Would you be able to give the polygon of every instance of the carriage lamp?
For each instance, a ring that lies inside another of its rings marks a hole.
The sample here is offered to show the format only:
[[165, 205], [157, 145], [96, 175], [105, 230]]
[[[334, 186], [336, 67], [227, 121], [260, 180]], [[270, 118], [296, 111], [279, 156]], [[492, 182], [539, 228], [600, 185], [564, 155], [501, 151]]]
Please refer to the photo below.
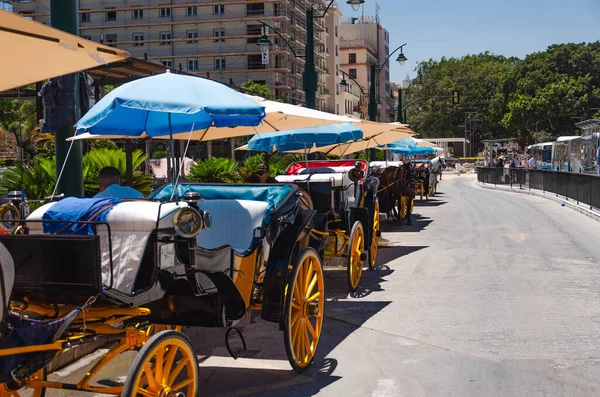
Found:
[[173, 225], [176, 233], [183, 238], [192, 238], [198, 235], [203, 227], [205, 215], [204, 216], [197, 210], [191, 207], [185, 207], [180, 209], [174, 214], [173, 221]]

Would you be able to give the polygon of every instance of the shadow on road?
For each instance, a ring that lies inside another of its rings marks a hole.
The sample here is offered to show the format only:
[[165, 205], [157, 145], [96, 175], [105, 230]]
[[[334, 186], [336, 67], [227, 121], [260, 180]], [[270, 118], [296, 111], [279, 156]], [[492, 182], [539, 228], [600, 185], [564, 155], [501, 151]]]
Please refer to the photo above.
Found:
[[[381, 247], [378, 254], [377, 265], [383, 268], [390, 268], [387, 264], [399, 258], [410, 255], [411, 253], [416, 252], [423, 249], [428, 248], [428, 246], [393, 246], [389, 247]], [[393, 272], [393, 270], [389, 273]]]
[[387, 281], [383, 278], [391, 274], [395, 271], [386, 266], [377, 265], [376, 269], [370, 272], [366, 267], [364, 268], [358, 288], [353, 292], [349, 292], [349, 288], [347, 282], [347, 274], [345, 269], [338, 269], [325, 272], [325, 279], [327, 294], [327, 299], [336, 300], [345, 299], [349, 297], [357, 299], [361, 299], [370, 295], [371, 293], [384, 291], [381, 284]]
[[[381, 230], [383, 233], [388, 232], [418, 232], [425, 229], [429, 224], [433, 222], [429, 217], [422, 216], [416, 212], [411, 215], [412, 221], [412, 225], [408, 225], [403, 221], [385, 221], [381, 222]], [[419, 210], [415, 207], [415, 211]]]
[[[279, 332], [277, 325], [259, 321], [243, 328], [251, 358], [241, 358], [236, 360], [226, 357], [222, 349], [213, 349], [212, 354], [202, 360], [199, 373], [202, 395], [210, 397], [257, 396], [311, 396], [340, 379], [335, 373], [338, 362], [334, 357], [330, 357], [331, 352], [363, 324], [390, 304], [391, 302], [372, 302], [357, 300], [326, 300], [324, 326], [316, 356], [312, 365], [302, 374], [295, 373], [287, 362], [283, 341], [283, 334]], [[200, 336], [206, 335], [206, 329], [186, 328], [186, 333], [192, 338], [197, 351], [205, 350], [208, 346], [200, 346], [208, 341]], [[250, 350], [263, 347], [262, 351]], [[211, 333], [222, 331], [212, 329]]]
[[421, 201], [419, 200], [415, 200], [415, 207], [435, 207], [447, 204], [447, 201], [442, 201], [444, 200], [430, 198], [429, 200], [425, 200]]

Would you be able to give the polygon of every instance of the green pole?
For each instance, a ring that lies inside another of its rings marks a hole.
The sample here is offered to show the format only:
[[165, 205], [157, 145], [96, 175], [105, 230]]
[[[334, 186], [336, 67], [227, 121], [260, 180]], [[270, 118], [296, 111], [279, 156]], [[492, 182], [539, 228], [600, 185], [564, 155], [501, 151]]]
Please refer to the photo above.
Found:
[[312, 7], [306, 11], [306, 24], [307, 36], [305, 50], [306, 57], [305, 62], [305, 66], [303, 74], [303, 88], [305, 95], [305, 107], [312, 109], [316, 108], [317, 75], [315, 67], [314, 58], [314, 11]]
[[398, 91], [398, 97], [397, 118], [397, 122], [405, 124], [405, 116], [403, 121], [402, 112], [402, 88], [399, 84]]
[[[81, 141], [74, 142], [69, 154], [69, 148], [72, 144], [65, 140], [74, 135], [75, 131], [73, 125], [69, 125], [56, 129], [55, 134], [56, 168], [57, 180], [64, 163], [66, 163], [57, 191], [59, 193], [63, 193], [67, 196], [83, 197], [82, 157]], [[71, 34], [78, 35], [78, 0], [50, 0], [51, 26]], [[80, 116], [80, 109], [79, 102], [80, 98], [78, 74], [76, 73], [68, 76], [75, 80], [75, 116], [78, 120]]]
[[[376, 65], [372, 63], [370, 71], [370, 89], [369, 94], [368, 113], [370, 121], [377, 121], [377, 113], [376, 90]], [[371, 149], [370, 156], [373, 162], [376, 158], [376, 149]]]

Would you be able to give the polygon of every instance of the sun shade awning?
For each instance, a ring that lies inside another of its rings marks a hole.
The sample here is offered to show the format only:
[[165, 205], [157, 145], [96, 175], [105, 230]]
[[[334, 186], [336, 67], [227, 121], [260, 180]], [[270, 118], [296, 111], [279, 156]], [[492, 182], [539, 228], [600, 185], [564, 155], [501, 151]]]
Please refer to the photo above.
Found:
[[55, 77], [83, 70], [129, 58], [130, 54], [125, 51], [102, 45], [27, 19], [6, 11], [0, 10], [0, 52], [4, 60], [0, 63], [0, 92]]

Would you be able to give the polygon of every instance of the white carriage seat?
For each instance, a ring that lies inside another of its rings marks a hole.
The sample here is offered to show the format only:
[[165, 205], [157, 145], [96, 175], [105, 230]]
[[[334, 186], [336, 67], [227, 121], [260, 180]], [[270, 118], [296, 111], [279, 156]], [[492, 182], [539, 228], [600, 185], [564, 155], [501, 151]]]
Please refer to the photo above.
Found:
[[275, 178], [278, 182], [287, 183], [306, 182], [304, 181], [315, 182], [328, 182], [333, 181], [334, 187], [344, 187], [348, 184], [351, 183], [348, 178], [346, 174], [341, 172], [339, 173], [307, 174], [293, 175], [280, 175]]
[[209, 211], [212, 217], [212, 224], [209, 230], [203, 229], [197, 237], [197, 243], [199, 247], [207, 249], [214, 249], [225, 245], [229, 245], [237, 252], [241, 254], [251, 248], [255, 235], [255, 230], [261, 227], [265, 218], [268, 214], [268, 203], [263, 201], [228, 199], [216, 199], [212, 200], [206, 200], [199, 203], [199, 207], [203, 210]]
[[[97, 232], [100, 237], [101, 263], [102, 283], [106, 286], [110, 286], [111, 276], [110, 266], [111, 252], [110, 248], [112, 244], [113, 278], [112, 288], [127, 294], [131, 294], [150, 235], [156, 228], [156, 223], [160, 213], [159, 229], [172, 227], [172, 219], [169, 215], [176, 211], [179, 207], [177, 203], [168, 203], [161, 205], [157, 202], [147, 201], [131, 201], [116, 204], [108, 214], [107, 220], [111, 233], [111, 242], [108, 238], [108, 228], [100, 224], [97, 228]], [[31, 220], [42, 220], [43, 213], [56, 203], [49, 203], [37, 209], [26, 219]], [[42, 233], [43, 227], [42, 222], [29, 222], [28, 226], [31, 234]]]

